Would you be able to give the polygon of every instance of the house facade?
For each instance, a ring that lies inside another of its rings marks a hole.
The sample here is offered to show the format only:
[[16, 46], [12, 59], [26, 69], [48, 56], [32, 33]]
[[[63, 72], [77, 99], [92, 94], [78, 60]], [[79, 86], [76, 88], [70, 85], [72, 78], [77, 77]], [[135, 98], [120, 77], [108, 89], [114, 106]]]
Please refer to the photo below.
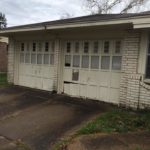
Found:
[[143, 12], [145, 13], [133, 14], [126, 14], [96, 15], [75, 18], [41, 23], [29, 25], [8, 28], [4, 30], [0, 31], [0, 35], [9, 37], [8, 64], [8, 81], [17, 85], [49, 91], [55, 90], [59, 93], [64, 93], [72, 96], [92, 99], [112, 103], [126, 107], [137, 108], [150, 108], [150, 41], [149, 37], [150, 21], [150, 12]]

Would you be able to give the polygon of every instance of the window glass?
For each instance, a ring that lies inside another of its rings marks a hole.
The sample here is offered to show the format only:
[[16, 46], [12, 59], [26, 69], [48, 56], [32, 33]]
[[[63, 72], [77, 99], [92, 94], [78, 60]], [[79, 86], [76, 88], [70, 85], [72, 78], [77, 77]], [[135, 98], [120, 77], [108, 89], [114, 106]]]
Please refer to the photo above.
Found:
[[21, 51], [24, 51], [25, 47], [25, 44], [23, 43], [21, 43]]
[[104, 53], [109, 53], [110, 43], [109, 41], [105, 41], [104, 44]]
[[121, 56], [113, 56], [112, 61], [112, 69], [115, 70], [121, 70], [121, 66], [122, 58]]
[[31, 54], [31, 62], [32, 64], [36, 64], [36, 54]]
[[38, 43], [38, 51], [41, 52], [42, 50], [42, 43]]
[[51, 54], [50, 57], [50, 64], [53, 65], [54, 65], [54, 54]]
[[84, 42], [84, 53], [88, 53], [89, 51], [89, 42]]
[[74, 81], [78, 81], [79, 79], [79, 70], [77, 69], [73, 69], [72, 74], [72, 80]]
[[102, 56], [101, 65], [101, 69], [109, 69], [110, 67], [110, 57], [108, 56]]
[[52, 49], [52, 52], [56, 51], [55, 50], [55, 42], [50, 43], [53, 45], [51, 45]]
[[150, 54], [150, 41], [149, 43], [148, 54]]
[[71, 43], [69, 42], [67, 42], [67, 53], [70, 53], [71, 51]]
[[37, 64], [42, 64], [42, 54], [37, 54]]
[[49, 54], [44, 54], [44, 64], [49, 64]]
[[20, 63], [24, 63], [24, 53], [21, 53], [20, 56]]
[[149, 78], [150, 78], [150, 54], [147, 59], [147, 64], [146, 73], [146, 77]]
[[48, 52], [49, 50], [49, 43], [47, 41], [45, 44], [45, 52]]
[[71, 56], [70, 55], [66, 55], [65, 58], [65, 65], [66, 67], [70, 67], [71, 65]]
[[94, 69], [99, 69], [99, 56], [92, 56], [91, 59], [91, 68]]
[[121, 52], [121, 41], [116, 41], [115, 46], [115, 53], [118, 54]]
[[32, 47], [32, 51], [35, 52], [36, 50], [36, 43], [33, 43]]
[[25, 63], [30, 63], [30, 55], [31, 54], [27, 53], [25, 55]]
[[93, 52], [96, 53], [98, 53], [99, 45], [98, 41], [94, 42], [94, 48]]
[[79, 53], [79, 42], [75, 42], [75, 53]]
[[73, 58], [73, 67], [80, 67], [80, 56], [78, 55], [74, 55]]
[[89, 56], [82, 56], [82, 68], [89, 68]]

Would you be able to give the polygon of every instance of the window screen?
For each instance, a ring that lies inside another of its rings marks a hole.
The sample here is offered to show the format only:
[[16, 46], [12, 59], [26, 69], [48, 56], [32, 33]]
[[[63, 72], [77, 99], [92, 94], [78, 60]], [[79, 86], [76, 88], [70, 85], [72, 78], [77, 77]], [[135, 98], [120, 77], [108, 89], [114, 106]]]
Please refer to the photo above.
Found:
[[104, 53], [109, 53], [110, 43], [109, 41], [105, 41], [104, 44]]
[[36, 64], [36, 54], [31, 54], [31, 62], [32, 64]]
[[93, 52], [96, 53], [98, 53], [99, 45], [98, 41], [94, 42], [94, 48]]
[[89, 51], [89, 42], [84, 42], [84, 53], [88, 53]]
[[89, 68], [89, 56], [82, 56], [82, 68]]
[[20, 56], [20, 63], [24, 63], [24, 53], [21, 53]]
[[115, 48], [115, 53], [118, 54], [121, 52], [121, 41], [116, 41]]
[[70, 67], [71, 65], [71, 56], [70, 55], [66, 55], [65, 58], [65, 65], [66, 67]]
[[71, 51], [71, 43], [69, 42], [67, 42], [67, 53], [70, 53]]
[[42, 54], [37, 54], [37, 64], [42, 64]]
[[74, 55], [73, 58], [73, 67], [80, 67], [80, 56], [78, 55]]
[[25, 55], [25, 63], [30, 63], [30, 55], [31, 54], [27, 53]]
[[73, 69], [72, 74], [72, 80], [74, 81], [78, 81], [79, 79], [79, 70], [77, 69]]
[[44, 54], [44, 64], [49, 64], [49, 54]]
[[75, 53], [79, 53], [79, 42], [75, 42]]
[[121, 56], [113, 56], [112, 61], [112, 69], [115, 70], [121, 70], [121, 66], [122, 58]]
[[94, 69], [99, 69], [99, 56], [92, 56], [91, 59], [91, 68]]
[[101, 65], [101, 69], [109, 69], [110, 67], [110, 57], [108, 56], [102, 56]]
[[51, 54], [50, 57], [50, 64], [53, 65], [54, 65], [54, 54]]

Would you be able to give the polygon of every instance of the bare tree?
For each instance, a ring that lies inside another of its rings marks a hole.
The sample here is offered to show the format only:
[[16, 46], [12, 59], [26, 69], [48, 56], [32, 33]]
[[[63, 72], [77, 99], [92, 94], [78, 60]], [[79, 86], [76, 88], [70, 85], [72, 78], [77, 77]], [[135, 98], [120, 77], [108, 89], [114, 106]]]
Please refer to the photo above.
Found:
[[62, 12], [60, 19], [65, 19], [72, 18], [74, 15], [70, 13], [66, 12], [64, 12], [63, 14]]
[[100, 14], [107, 14], [113, 12], [111, 11], [118, 7], [120, 7], [121, 8], [120, 13], [126, 13], [134, 8], [142, 5], [147, 1], [149, 0], [85, 0], [86, 4], [86, 9], [87, 7], [89, 11], [93, 14], [97, 13]]
[[7, 24], [7, 20], [6, 19], [5, 14], [4, 14], [0, 12], [0, 29], [6, 28]]

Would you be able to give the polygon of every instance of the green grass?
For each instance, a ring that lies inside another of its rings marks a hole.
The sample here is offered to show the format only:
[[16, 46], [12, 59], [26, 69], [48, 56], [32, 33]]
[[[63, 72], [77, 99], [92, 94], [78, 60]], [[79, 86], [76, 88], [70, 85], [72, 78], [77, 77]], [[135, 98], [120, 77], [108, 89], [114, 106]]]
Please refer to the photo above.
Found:
[[126, 111], [118, 109], [119, 110], [114, 110], [101, 115], [94, 120], [83, 127], [78, 131], [78, 134], [85, 134], [102, 133], [108, 133], [115, 132], [122, 133], [138, 131], [150, 131], [150, 112], [146, 111], [148, 112], [135, 113], [130, 111]]

